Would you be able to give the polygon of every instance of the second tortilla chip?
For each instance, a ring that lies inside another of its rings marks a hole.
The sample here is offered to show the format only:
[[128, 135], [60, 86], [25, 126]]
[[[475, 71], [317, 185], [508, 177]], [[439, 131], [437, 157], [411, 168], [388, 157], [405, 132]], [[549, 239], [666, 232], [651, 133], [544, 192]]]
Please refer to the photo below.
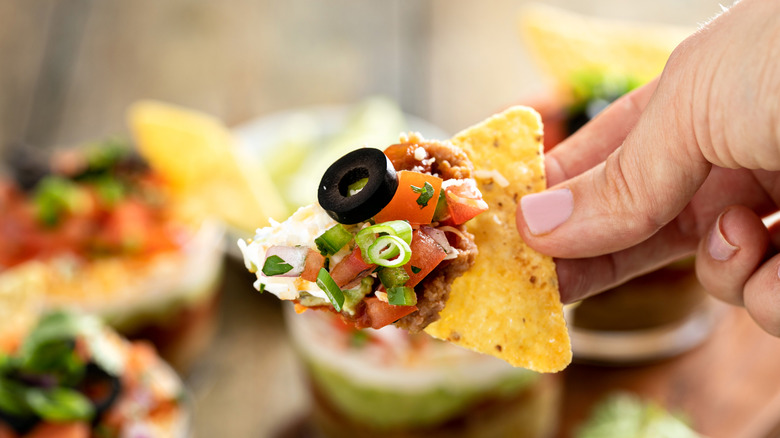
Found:
[[513, 107], [457, 134], [451, 141], [466, 151], [476, 168], [479, 188], [490, 209], [470, 222], [467, 230], [474, 234], [479, 253], [473, 267], [454, 281], [449, 298], [439, 320], [425, 329], [430, 335], [479, 352], [495, 356], [517, 366], [541, 372], [558, 372], [571, 362], [571, 348], [558, 290], [557, 274], [552, 258], [542, 255], [525, 244], [516, 229], [515, 214], [518, 202], [523, 195], [546, 189], [542, 150], [543, 131], [539, 114], [527, 107]]

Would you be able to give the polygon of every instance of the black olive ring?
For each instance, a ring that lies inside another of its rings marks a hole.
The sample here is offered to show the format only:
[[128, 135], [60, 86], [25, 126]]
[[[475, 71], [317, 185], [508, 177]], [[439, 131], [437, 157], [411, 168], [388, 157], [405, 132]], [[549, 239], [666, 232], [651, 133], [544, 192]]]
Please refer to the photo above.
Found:
[[[398, 187], [398, 182], [396, 172], [391, 161], [381, 150], [373, 148], [361, 148], [346, 154], [331, 165], [322, 177], [318, 190], [318, 202], [333, 219], [343, 224], [354, 224], [369, 219], [378, 213], [391, 201]], [[367, 177], [366, 185], [357, 193], [349, 196], [349, 186], [354, 183]]]

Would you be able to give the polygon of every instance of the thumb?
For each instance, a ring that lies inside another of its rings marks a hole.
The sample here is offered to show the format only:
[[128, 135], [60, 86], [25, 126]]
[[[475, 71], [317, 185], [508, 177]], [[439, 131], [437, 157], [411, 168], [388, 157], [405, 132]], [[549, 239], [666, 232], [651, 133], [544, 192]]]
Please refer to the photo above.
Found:
[[543, 192], [523, 197], [519, 203], [517, 216], [518, 228], [526, 242], [539, 251], [556, 257], [571, 258], [591, 257], [616, 251], [643, 241], [676, 217], [685, 207], [706, 178], [712, 166], [700, 152], [693, 131], [691, 114], [685, 112], [692, 107], [685, 99], [690, 93], [680, 92], [686, 81], [665, 74], [661, 79], [657, 89], [635, 127], [622, 144], [601, 163], [574, 178], [559, 184]]

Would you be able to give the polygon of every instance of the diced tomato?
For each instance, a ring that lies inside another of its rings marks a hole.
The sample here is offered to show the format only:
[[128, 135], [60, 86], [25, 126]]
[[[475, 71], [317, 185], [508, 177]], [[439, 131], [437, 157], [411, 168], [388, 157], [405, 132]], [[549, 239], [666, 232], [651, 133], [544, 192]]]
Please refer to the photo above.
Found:
[[437, 266], [445, 259], [446, 253], [438, 243], [431, 237], [425, 233], [419, 230], [415, 230], [413, 234], [412, 241], [410, 245], [411, 253], [411, 258], [409, 262], [403, 266], [404, 269], [409, 276], [409, 280], [404, 285], [414, 287]]
[[[374, 218], [377, 223], [393, 220], [408, 220], [412, 225], [429, 224], [433, 217], [441, 188], [442, 179], [432, 175], [409, 171], [398, 171], [398, 187], [394, 196], [388, 205], [383, 208]], [[432, 189], [432, 192], [424, 193], [428, 182], [428, 189]]]
[[90, 438], [90, 428], [89, 424], [82, 422], [54, 423], [45, 422], [39, 424], [24, 437], [29, 438]]
[[415, 306], [401, 306], [391, 305], [382, 301], [375, 297], [371, 297], [364, 300], [365, 306], [365, 314], [362, 321], [356, 321], [356, 327], [361, 328], [370, 327], [376, 329], [386, 326], [411, 313], [419, 309]]
[[13, 429], [12, 429], [1, 422], [0, 423], [0, 438], [17, 438], [18, 436]]
[[316, 282], [318, 274], [321, 268], [325, 267], [325, 257], [315, 250], [309, 249], [305, 261], [304, 268], [301, 274], [301, 278], [308, 281], [312, 282]]
[[369, 274], [376, 266], [375, 264], [367, 264], [363, 259], [359, 246], [356, 245], [352, 253], [339, 262], [331, 269], [330, 274], [337, 285], [341, 288]]
[[477, 188], [474, 180], [467, 179], [458, 184], [449, 186], [444, 189], [449, 217], [448, 222], [457, 225], [462, 224], [475, 217], [489, 208], [487, 204], [482, 198], [481, 194]]
[[153, 220], [150, 210], [140, 202], [127, 199], [117, 205], [108, 219], [103, 229], [99, 240], [110, 249], [119, 248], [134, 251], [142, 250], [149, 240], [148, 231], [152, 228]]

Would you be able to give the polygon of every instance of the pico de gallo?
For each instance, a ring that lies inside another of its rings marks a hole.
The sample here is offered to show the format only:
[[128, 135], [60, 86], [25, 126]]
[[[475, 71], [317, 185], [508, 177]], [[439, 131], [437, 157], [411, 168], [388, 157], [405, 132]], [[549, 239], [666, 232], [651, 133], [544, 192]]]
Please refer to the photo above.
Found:
[[259, 291], [273, 293], [281, 299], [294, 301], [299, 312], [311, 308], [329, 310], [340, 314], [344, 320], [358, 328], [379, 328], [393, 323], [410, 331], [419, 331], [435, 320], [447, 299], [451, 282], [473, 264], [477, 249], [464, 224], [488, 208], [472, 176], [473, 166], [464, 152], [450, 143], [424, 140], [414, 133], [384, 150], [364, 148], [353, 151], [333, 163], [323, 176], [318, 189], [318, 203], [300, 209], [284, 222], [258, 230], [254, 238], [238, 242], [248, 269], [257, 275], [255, 286]]
[[42, 160], [36, 166], [43, 169], [33, 181], [23, 177], [29, 175], [28, 166], [18, 166], [15, 173], [24, 172], [19, 178], [0, 180], [0, 241], [0, 271], [33, 259], [44, 260], [67, 254], [86, 261], [108, 256], [146, 256], [179, 248], [186, 232], [177, 222], [170, 220], [162, 181], [146, 167], [142, 161], [133, 155], [131, 146], [119, 141], [110, 141], [84, 150], [61, 152], [52, 159]]
[[94, 317], [60, 312], [45, 315], [14, 351], [0, 351], [0, 438], [35, 438], [64, 437], [75, 438], [132, 436], [157, 437], [186, 436], [187, 421], [182, 400], [184, 388], [178, 377], [157, 355], [153, 347], [144, 342], [128, 343]]

